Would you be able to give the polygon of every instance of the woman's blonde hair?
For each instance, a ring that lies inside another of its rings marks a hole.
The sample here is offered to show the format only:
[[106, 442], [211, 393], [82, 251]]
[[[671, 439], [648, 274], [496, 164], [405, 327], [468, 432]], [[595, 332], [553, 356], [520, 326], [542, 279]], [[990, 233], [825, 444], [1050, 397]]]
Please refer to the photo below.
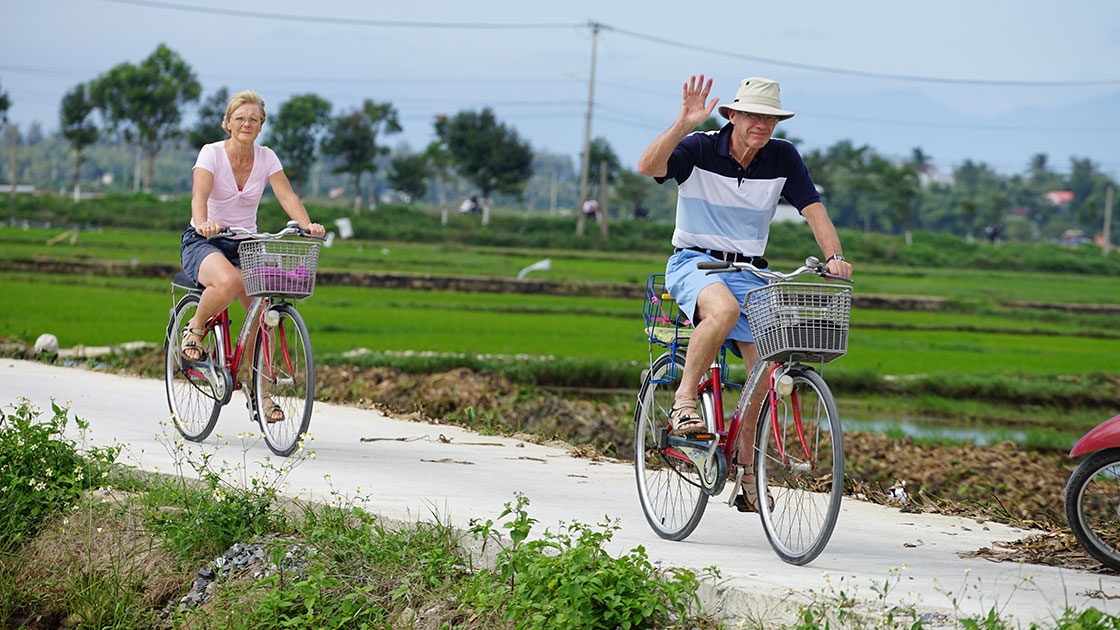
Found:
[[265, 103], [259, 94], [253, 90], [243, 90], [233, 95], [226, 109], [222, 124], [223, 131], [230, 133], [229, 124], [232, 113], [238, 108], [246, 104], [254, 104], [259, 108], [261, 115], [261, 121], [262, 127], [266, 117]]

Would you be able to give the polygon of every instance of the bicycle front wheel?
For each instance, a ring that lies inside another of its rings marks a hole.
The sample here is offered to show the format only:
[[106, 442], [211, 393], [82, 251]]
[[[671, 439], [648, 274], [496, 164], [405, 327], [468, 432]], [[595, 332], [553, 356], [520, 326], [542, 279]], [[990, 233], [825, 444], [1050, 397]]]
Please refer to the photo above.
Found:
[[657, 359], [643, 380], [634, 416], [635, 432], [635, 467], [639, 499], [647, 521], [658, 536], [670, 540], [683, 540], [697, 527], [707, 504], [707, 495], [701, 487], [697, 469], [685, 455], [669, 447], [663, 442], [665, 430], [670, 426], [669, 414], [684, 366], [684, 358], [678, 354], [667, 352]]
[[1120, 570], [1120, 468], [1120, 449], [1113, 448], [1094, 453], [1081, 462], [1069, 479], [1065, 491], [1065, 512], [1068, 523], [1075, 536], [1083, 547], [1094, 559], [1115, 570]]
[[824, 380], [810, 369], [802, 368], [788, 372], [793, 382], [792, 392], [778, 398], [772, 411], [770, 404], [762, 404], [756, 441], [755, 464], [759, 511], [767, 538], [778, 556], [785, 562], [797, 565], [808, 564], [823, 551], [833, 531], [839, 513], [843, 487], [843, 436], [834, 398]]
[[225, 367], [224, 347], [221, 341], [221, 331], [219, 326], [212, 327], [200, 342], [201, 350], [200, 362], [188, 362], [182, 355], [180, 349], [182, 333], [197, 310], [199, 299], [197, 295], [190, 294], [181, 299], [175, 308], [167, 330], [164, 352], [165, 356], [165, 386], [171, 417], [178, 431], [188, 440], [201, 441], [208, 437], [215, 427], [225, 396], [225, 390], [232, 385]]
[[277, 455], [286, 456], [295, 451], [309, 426], [312, 412], [315, 382], [313, 353], [308, 331], [302, 318], [294, 306], [287, 303], [271, 306], [271, 311], [279, 316], [276, 325], [261, 324], [256, 335], [253, 371], [253, 392], [255, 413], [267, 445]]

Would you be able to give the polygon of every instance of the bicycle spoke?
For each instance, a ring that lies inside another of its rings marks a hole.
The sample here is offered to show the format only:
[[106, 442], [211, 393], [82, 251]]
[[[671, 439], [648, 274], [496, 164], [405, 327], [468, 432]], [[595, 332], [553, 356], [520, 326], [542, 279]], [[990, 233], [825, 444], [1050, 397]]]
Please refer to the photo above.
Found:
[[[214, 378], [224, 377], [224, 365], [221, 374], [212, 367], [222, 364], [224, 357], [221, 351], [221, 328], [208, 325], [206, 335], [198, 342], [204, 361], [188, 362], [183, 359], [179, 347], [181, 333], [197, 309], [198, 297], [193, 295], [185, 298], [176, 307], [165, 344], [165, 385], [171, 418], [179, 432], [188, 439], [198, 441], [205, 439], [213, 429], [222, 405], [216, 395]], [[198, 369], [199, 364], [209, 365], [211, 374], [207, 375]]]
[[679, 379], [684, 359], [667, 354], [658, 360], [643, 384], [635, 415], [635, 467], [639, 498], [648, 523], [660, 537], [680, 541], [695, 529], [707, 503], [707, 496], [701, 488], [698, 473], [691, 461], [674, 449], [660, 449], [657, 444], [662, 432], [669, 427], [669, 415], [677, 382], [666, 377], [674, 373]]
[[761, 411], [767, 427], [760, 433], [756, 463], [760, 496], [769, 495], [774, 507], [760, 506], [764, 527], [771, 544], [782, 559], [793, 564], [804, 564], [815, 558], [823, 549], [832, 533], [839, 511], [842, 489], [843, 454], [842, 435], [831, 394], [819, 376], [807, 370], [794, 373], [794, 392], [777, 402], [775, 409]]
[[258, 417], [267, 446], [279, 455], [287, 455], [295, 451], [309, 424], [314, 392], [314, 375], [313, 360], [307, 331], [297, 311], [288, 304], [273, 308], [280, 318], [278, 323], [274, 328], [262, 327], [257, 336], [256, 355], [253, 368], [254, 393], [258, 409]]

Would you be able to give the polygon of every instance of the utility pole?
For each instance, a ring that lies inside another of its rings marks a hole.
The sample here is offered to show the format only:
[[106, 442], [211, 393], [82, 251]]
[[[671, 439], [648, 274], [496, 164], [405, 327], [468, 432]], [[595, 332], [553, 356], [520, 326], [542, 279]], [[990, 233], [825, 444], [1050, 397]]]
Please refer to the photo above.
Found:
[[588, 100], [586, 117], [580, 180], [579, 198], [577, 208], [577, 221], [576, 234], [581, 237], [584, 233], [585, 216], [581, 208], [587, 197], [589, 170], [589, 157], [596, 64], [597, 38], [602, 25], [597, 22], [591, 21], [587, 24], [591, 28], [592, 36], [592, 42], [590, 76], [588, 84]]
[[19, 132], [17, 123], [11, 122], [10, 127], [12, 140], [11, 153], [11, 163], [10, 184], [11, 184], [9, 197], [13, 200], [16, 192], [18, 176], [18, 144]]
[[1103, 235], [1102, 254], [1107, 256], [1111, 249], [1111, 237], [1110, 232], [1113, 203], [1113, 197], [1114, 189], [1110, 186], [1107, 190], [1106, 195], [1103, 230]]
[[557, 208], [557, 171], [554, 166], [551, 176], [550, 203], [550, 215], [555, 215]]
[[600, 225], [601, 235], [605, 244], [609, 239], [608, 212], [608, 184], [607, 161], [603, 159], [600, 163], [600, 212], [598, 218]]

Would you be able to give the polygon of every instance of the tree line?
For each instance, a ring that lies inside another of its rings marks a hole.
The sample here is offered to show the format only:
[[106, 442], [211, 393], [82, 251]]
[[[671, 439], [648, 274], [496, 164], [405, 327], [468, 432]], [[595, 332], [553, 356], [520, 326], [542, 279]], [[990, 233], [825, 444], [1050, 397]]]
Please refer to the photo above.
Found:
[[[394, 105], [366, 98], [361, 106], [334, 114], [331, 102], [310, 92], [292, 97], [270, 113], [263, 142], [277, 152], [297, 192], [305, 195], [314, 167], [325, 165], [334, 176], [345, 178], [355, 211], [376, 199], [375, 185], [389, 186], [405, 200], [432, 200], [447, 208], [449, 190], [458, 194], [466, 181], [485, 201], [495, 196], [505, 204], [556, 208], [558, 195], [566, 207], [578, 207], [571, 158], [534, 150], [488, 108], [439, 117], [432, 123], [436, 140], [419, 151], [384, 146], [385, 138], [403, 131]], [[1025, 242], [1056, 237], [1072, 228], [1090, 235], [1099, 232], [1114, 182], [1087, 158], [1072, 158], [1067, 175], [1056, 172], [1045, 153], [1032, 156], [1024, 173], [1004, 176], [982, 162], [967, 160], [945, 175], [932, 166], [931, 157], [917, 147], [904, 159], [890, 158], [849, 140], [803, 153], [835, 224], [868, 232], [906, 233], [917, 229], [971, 236], [981, 231]], [[177, 155], [177, 165], [190, 159], [200, 146], [228, 137], [220, 125], [231, 92], [223, 86], [203, 99], [202, 88], [190, 64], [162, 43], [138, 64], [124, 62], [66, 92], [59, 106], [59, 136], [65, 141], [73, 164], [72, 186], [77, 189], [86, 152], [126, 143], [144, 156], [143, 189], [150, 190], [159, 157], [169, 152]], [[605, 137], [592, 140], [589, 150], [589, 197], [601, 197], [630, 216], [671, 219], [676, 192], [624, 167]], [[0, 147], [2, 153], [22, 139], [12, 125], [6, 125]], [[0, 124], [4, 124], [11, 101], [0, 85]], [[190, 128], [181, 125], [185, 109], [196, 105], [197, 121]], [[179, 190], [190, 182], [189, 165], [171, 187]], [[721, 123], [712, 117], [697, 129], [718, 129]], [[13, 170], [2, 159], [0, 169]]]

